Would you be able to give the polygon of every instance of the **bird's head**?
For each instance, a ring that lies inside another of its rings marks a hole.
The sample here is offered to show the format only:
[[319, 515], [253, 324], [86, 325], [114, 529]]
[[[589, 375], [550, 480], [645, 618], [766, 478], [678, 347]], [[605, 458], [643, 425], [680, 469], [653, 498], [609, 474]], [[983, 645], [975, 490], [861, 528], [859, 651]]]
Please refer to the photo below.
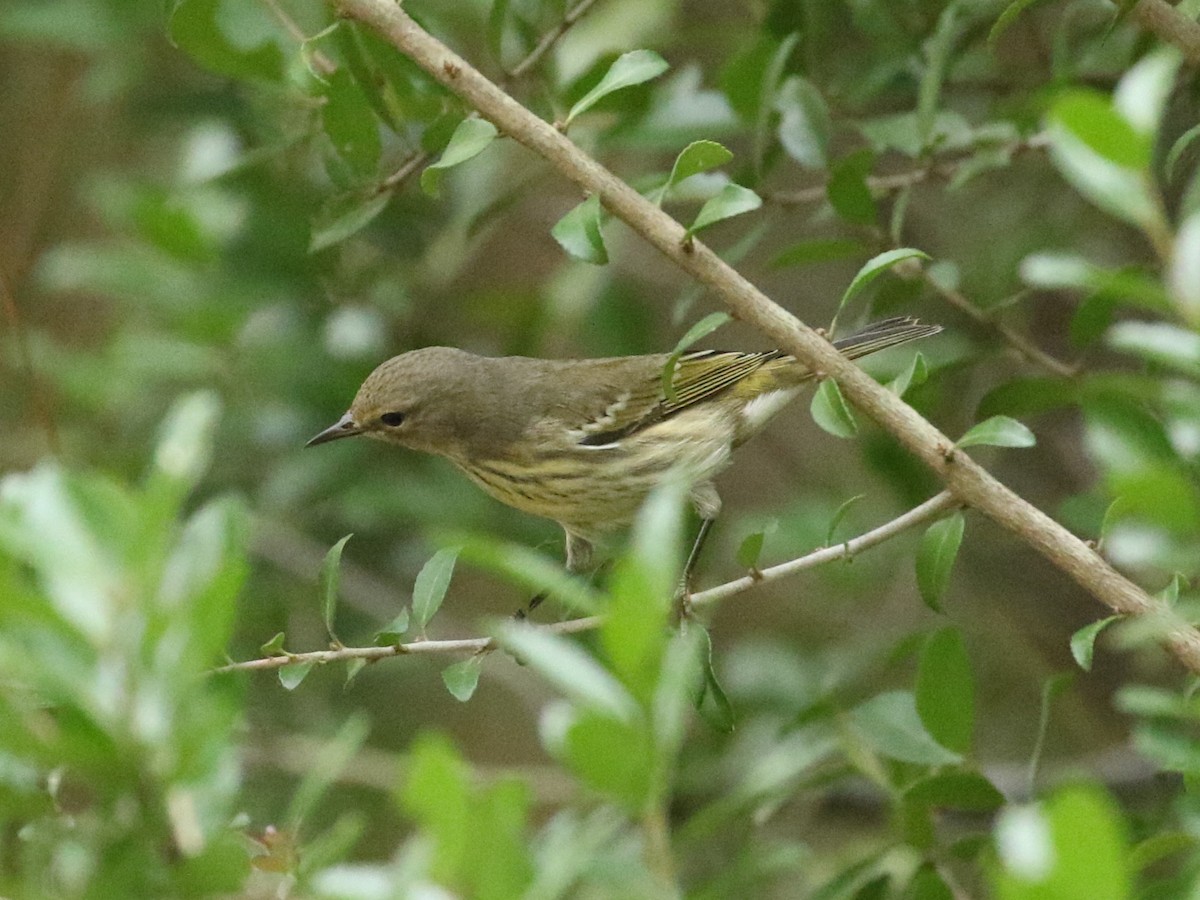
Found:
[[364, 381], [348, 411], [334, 424], [311, 439], [305, 446], [313, 446], [342, 438], [364, 435], [413, 449], [453, 456], [463, 437], [462, 397], [467, 383], [481, 358], [453, 348], [429, 347], [396, 356], [379, 365]]

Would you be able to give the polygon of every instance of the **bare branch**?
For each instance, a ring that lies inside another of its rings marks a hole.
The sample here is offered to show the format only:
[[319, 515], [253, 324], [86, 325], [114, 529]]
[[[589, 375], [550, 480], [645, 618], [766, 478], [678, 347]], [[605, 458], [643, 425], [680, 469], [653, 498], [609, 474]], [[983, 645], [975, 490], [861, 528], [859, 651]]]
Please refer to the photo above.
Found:
[[[419, 654], [473, 655], [488, 652], [497, 646], [495, 640], [489, 637], [442, 640], [421, 640], [391, 645], [363, 647], [339, 647], [327, 650], [292, 653], [233, 663], [212, 670], [211, 675], [237, 671], [278, 670], [288, 665], [308, 663], [323, 665], [335, 662], [359, 659], [371, 662], [390, 657]], [[601, 624], [602, 618], [594, 616], [537, 626], [551, 634], [569, 634], [593, 630]]]
[[376, 195], [390, 191], [394, 191], [416, 172], [423, 167], [430, 157], [428, 152], [421, 150], [412, 154], [400, 165], [398, 169], [376, 186], [375, 191]]
[[[960, 504], [949, 492], [942, 492], [924, 503], [885, 524], [843, 543], [816, 550], [799, 558], [758, 571], [691, 596], [690, 604], [693, 608], [708, 606], [749, 590], [759, 584], [775, 581], [824, 564], [850, 558], [905, 531], [932, 520]], [[229, 664], [214, 670], [213, 674], [235, 671], [278, 669], [293, 663], [325, 664], [354, 659], [376, 660], [396, 656], [421, 653], [458, 655], [483, 653], [495, 649], [494, 639], [481, 637], [455, 640], [424, 640], [394, 645], [353, 648], [342, 647], [326, 650], [286, 654]], [[556, 634], [577, 633], [596, 629], [603, 623], [603, 616], [591, 616], [537, 627]]]
[[885, 524], [843, 543], [819, 549], [796, 559], [767, 568], [693, 595], [690, 602], [693, 607], [712, 605], [731, 596], [741, 593], [760, 583], [775, 581], [833, 561], [850, 559], [862, 551], [873, 547], [907, 530], [940, 517], [946, 512], [962, 505], [949, 491], [943, 491], [924, 503]]
[[514, 80], [522, 77], [536, 65], [589, 10], [597, 0], [582, 0], [569, 10], [559, 24], [544, 34], [529, 54], [506, 73], [509, 79]]
[[[952, 181], [972, 159], [969, 155], [958, 154], [948, 159], [940, 157], [934, 158], [919, 166], [905, 171], [867, 177], [864, 182], [874, 197], [884, 197], [928, 181]], [[791, 191], [777, 191], [766, 195], [764, 199], [782, 206], [806, 205], [825, 201], [827, 197], [827, 182]], [[1032, 150], [1043, 149], [1049, 145], [1049, 137], [1044, 133], [1037, 133], [1027, 138], [1013, 142], [1002, 148], [1013, 157]]]
[[925, 266], [917, 265], [911, 267], [918, 272], [921, 279], [950, 305], [981, 325], [993, 330], [1026, 360], [1057, 377], [1072, 378], [1079, 374], [1078, 367], [1064, 362], [1041, 350], [1030, 338], [997, 319], [993, 314], [979, 308], [957, 289], [938, 281]]
[[605, 207], [678, 266], [715, 291], [734, 316], [754, 326], [783, 350], [834, 379], [853, 403], [935, 471], [960, 501], [984, 513], [1038, 551], [1116, 613], [1137, 616], [1153, 614], [1167, 622], [1163, 641], [1188, 669], [1200, 672], [1200, 633], [1175, 612], [1121, 575], [1080, 538], [998, 481], [919, 414], [842, 355], [826, 339], [771, 300], [699, 240], [690, 239], [681, 225], [571, 142], [567, 136], [520, 105], [462, 58], [420, 27], [391, 0], [331, 0], [341, 12], [378, 30], [386, 39], [506, 133], [542, 157], [587, 193], [598, 196]]

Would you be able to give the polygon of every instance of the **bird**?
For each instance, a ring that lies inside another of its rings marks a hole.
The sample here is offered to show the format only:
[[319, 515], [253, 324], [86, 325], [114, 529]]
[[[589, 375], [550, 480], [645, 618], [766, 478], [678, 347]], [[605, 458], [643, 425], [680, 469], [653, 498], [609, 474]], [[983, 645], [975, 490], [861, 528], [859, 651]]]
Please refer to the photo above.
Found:
[[[604, 358], [555, 360], [514, 356], [486, 357], [455, 348], [435, 346], [412, 350], [381, 363], [364, 380], [345, 415], [307, 442], [308, 447], [360, 435], [446, 458], [492, 497], [521, 511], [556, 521], [566, 533], [566, 568], [575, 574], [589, 570], [597, 543], [631, 523], [645, 498], [665, 477], [683, 477], [701, 526], [684, 570], [687, 584], [705, 538], [722, 505], [713, 478], [730, 464], [732, 454], [816, 378], [809, 366], [779, 350], [751, 352], [710, 350]], [[850, 360], [938, 333], [941, 327], [904, 316], [881, 320], [833, 343]], [[664, 389], [664, 370], [670, 365], [670, 390]]]

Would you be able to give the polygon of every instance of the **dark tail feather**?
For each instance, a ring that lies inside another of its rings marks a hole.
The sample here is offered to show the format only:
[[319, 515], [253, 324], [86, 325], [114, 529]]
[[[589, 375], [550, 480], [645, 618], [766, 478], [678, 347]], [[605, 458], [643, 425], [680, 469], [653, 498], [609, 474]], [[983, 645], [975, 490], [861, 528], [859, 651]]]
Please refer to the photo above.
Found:
[[862, 330], [846, 337], [834, 341], [834, 346], [850, 359], [855, 359], [885, 349], [939, 333], [943, 329], [938, 325], [929, 325], [921, 323], [914, 317], [902, 316], [886, 319], [869, 325]]

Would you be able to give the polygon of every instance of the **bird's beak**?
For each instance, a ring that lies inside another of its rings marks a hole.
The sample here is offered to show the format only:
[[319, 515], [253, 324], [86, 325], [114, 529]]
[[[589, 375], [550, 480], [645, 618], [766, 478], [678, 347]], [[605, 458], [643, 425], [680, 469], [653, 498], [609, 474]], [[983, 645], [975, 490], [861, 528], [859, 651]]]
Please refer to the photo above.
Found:
[[357, 435], [362, 433], [362, 429], [355, 423], [350, 413], [348, 411], [338, 422], [319, 433], [307, 442], [305, 446], [310, 447], [338, 439]]

